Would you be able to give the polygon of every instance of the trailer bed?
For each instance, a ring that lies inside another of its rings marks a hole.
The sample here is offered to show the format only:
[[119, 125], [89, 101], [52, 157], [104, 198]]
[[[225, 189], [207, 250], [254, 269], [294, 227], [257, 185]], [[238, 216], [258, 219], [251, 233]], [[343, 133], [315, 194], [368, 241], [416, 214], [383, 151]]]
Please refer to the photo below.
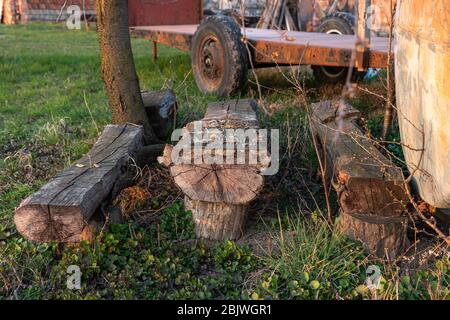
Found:
[[[242, 28], [242, 33], [249, 43], [254, 56], [253, 61], [255, 67], [278, 64], [279, 65], [298, 65], [302, 64], [341, 67], [349, 67], [352, 63], [352, 54], [355, 48], [355, 36], [292, 31], [281, 31], [264, 29]], [[140, 26], [130, 28], [133, 36], [143, 38], [185, 51], [190, 51], [190, 44], [198, 25], [162, 25], [160, 26]], [[366, 63], [368, 68], [385, 68], [388, 62], [389, 38], [372, 37]]]

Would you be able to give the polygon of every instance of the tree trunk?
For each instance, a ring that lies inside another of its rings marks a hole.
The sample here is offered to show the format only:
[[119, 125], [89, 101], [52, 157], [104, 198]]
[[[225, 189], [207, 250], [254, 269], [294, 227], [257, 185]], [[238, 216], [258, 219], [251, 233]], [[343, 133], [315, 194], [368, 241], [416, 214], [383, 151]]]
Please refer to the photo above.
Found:
[[113, 123], [118, 124], [130, 123], [143, 125], [147, 142], [151, 141], [154, 137], [154, 133], [145, 112], [138, 80], [132, 53], [128, 22], [128, 2], [124, 0], [97, 0], [97, 25], [98, 29], [101, 59], [102, 74], [109, 100]]

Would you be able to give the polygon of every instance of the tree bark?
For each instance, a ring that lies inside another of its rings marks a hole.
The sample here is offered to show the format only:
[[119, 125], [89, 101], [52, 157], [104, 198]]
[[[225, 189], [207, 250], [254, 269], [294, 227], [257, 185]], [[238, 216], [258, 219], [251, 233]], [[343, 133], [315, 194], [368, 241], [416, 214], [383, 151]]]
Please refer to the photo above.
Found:
[[403, 216], [393, 217], [389, 217], [361, 214], [348, 214], [342, 211], [341, 212], [337, 227], [340, 232], [355, 241], [361, 241], [367, 252], [371, 253], [377, 257], [384, 258], [394, 259], [404, 253], [408, 246], [407, 231], [408, 217]]
[[101, 66], [103, 79], [109, 100], [113, 123], [118, 124], [130, 123], [143, 125], [147, 143], [155, 137], [153, 130], [147, 117], [144, 107], [137, 75], [133, 58], [128, 22], [128, 2], [125, 0], [97, 0], [96, 6], [97, 12], [97, 24], [101, 57]]
[[212, 202], [192, 200], [185, 196], [185, 207], [192, 212], [195, 228], [196, 235], [200, 238], [212, 240], [236, 240], [241, 238], [244, 233], [248, 212], [248, 204], [231, 204], [223, 202]]

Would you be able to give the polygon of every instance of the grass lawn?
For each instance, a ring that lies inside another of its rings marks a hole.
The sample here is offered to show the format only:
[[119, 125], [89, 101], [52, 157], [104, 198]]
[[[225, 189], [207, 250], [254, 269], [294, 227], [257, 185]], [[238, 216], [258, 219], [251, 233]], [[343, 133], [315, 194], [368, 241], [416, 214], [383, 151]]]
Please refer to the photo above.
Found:
[[[449, 299], [449, 259], [442, 248], [432, 247], [432, 254], [412, 256], [409, 261], [387, 262], [370, 259], [359, 245], [340, 236], [324, 222], [325, 208], [315, 154], [310, 142], [303, 97], [309, 102], [339, 96], [342, 88], [338, 86], [320, 86], [307, 76], [301, 90], [292, 87], [282, 75], [260, 73], [262, 88], [262, 122], [264, 127], [281, 129], [281, 168], [277, 175], [269, 178], [259, 199], [251, 206], [249, 228], [255, 236], [238, 242], [208, 243], [196, 241], [190, 214], [184, 210], [182, 200], [174, 196], [169, 205], [164, 202], [168, 194], [177, 194], [163, 168], [156, 166], [145, 170], [137, 185], [150, 193], [151, 197], [138, 206], [154, 210], [164, 207], [159, 216], [150, 222], [131, 213], [127, 223], [115, 225], [101, 233], [93, 242], [73, 245], [31, 243], [18, 235], [13, 222], [13, 212], [20, 202], [59, 170], [67, 166], [87, 152], [104, 126], [110, 121], [107, 99], [100, 76], [97, 37], [95, 31], [73, 31], [56, 24], [31, 24], [16, 26], [0, 26], [0, 299], [110, 299], [204, 299], [208, 298], [283, 299]], [[133, 50], [142, 89], [174, 88], [180, 109], [177, 115], [178, 126], [202, 116], [208, 102], [219, 99], [199, 92], [191, 74], [189, 55], [160, 46], [158, 62], [151, 61], [151, 45], [143, 40], [133, 39]], [[364, 112], [374, 133], [379, 129], [383, 102], [360, 91], [352, 102]], [[378, 265], [382, 272], [382, 283], [378, 290], [370, 291], [364, 284], [368, 265]], [[66, 287], [67, 269], [71, 265], [80, 266], [82, 273], [81, 290], [71, 290]], [[243, 96], [259, 98], [255, 85], [250, 84]], [[165, 191], [157, 194], [151, 184], [161, 182]], [[365, 84], [375, 90], [383, 90], [379, 82]]]

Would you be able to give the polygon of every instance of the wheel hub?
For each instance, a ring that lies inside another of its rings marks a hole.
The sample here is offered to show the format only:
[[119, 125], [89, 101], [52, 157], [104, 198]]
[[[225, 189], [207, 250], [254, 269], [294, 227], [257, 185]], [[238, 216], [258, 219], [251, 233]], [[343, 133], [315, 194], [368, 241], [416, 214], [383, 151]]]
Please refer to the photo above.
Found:
[[221, 79], [223, 73], [224, 65], [223, 51], [221, 47], [219, 42], [213, 37], [207, 37], [203, 42], [200, 53], [199, 58], [200, 69], [203, 76], [206, 80], [216, 83]]
[[[341, 67], [329, 67], [321, 66], [323, 73], [327, 75], [330, 78], [337, 78], [343, 74], [348, 69]], [[326, 34], [332, 34], [343, 35], [343, 34], [340, 30], [336, 29], [331, 29], [327, 31]]]

